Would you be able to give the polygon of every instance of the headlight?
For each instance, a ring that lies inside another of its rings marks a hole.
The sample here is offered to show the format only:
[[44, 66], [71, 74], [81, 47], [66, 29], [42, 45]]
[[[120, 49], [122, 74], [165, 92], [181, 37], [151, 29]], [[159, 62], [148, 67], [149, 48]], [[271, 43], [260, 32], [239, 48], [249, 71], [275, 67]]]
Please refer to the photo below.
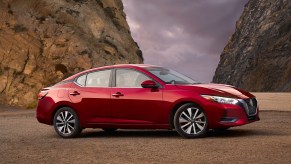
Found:
[[239, 101], [237, 99], [224, 97], [217, 96], [205, 95], [201, 95], [202, 97], [210, 101], [211, 101], [224, 104], [235, 104]]

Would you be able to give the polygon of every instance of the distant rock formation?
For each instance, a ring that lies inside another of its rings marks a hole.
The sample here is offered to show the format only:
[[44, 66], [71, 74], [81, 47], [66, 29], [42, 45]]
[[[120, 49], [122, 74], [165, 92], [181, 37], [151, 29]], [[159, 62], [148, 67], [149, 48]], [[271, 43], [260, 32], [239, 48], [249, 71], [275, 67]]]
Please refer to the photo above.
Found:
[[291, 0], [278, 0], [274, 1], [270, 0], [250, 0], [246, 5], [244, 10], [240, 18], [236, 24], [236, 31], [231, 37], [228, 43], [224, 49], [221, 55], [219, 64], [216, 70], [213, 82], [218, 83], [224, 83], [229, 84], [251, 91], [291, 91]]
[[143, 59], [142, 54], [136, 42], [132, 39], [123, 8], [122, 0], [0, 0], [0, 103], [12, 105], [23, 106], [29, 108], [35, 107], [37, 98], [38, 91], [42, 88], [53, 84], [73, 74], [89, 68], [120, 63], [142, 63]]

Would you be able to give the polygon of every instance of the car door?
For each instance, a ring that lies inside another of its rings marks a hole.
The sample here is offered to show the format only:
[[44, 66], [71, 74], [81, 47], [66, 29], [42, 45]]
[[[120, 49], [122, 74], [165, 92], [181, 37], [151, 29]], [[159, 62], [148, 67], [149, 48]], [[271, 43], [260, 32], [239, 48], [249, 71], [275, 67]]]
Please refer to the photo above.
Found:
[[112, 102], [111, 106], [112, 110], [112, 115], [115, 119], [115, 123], [121, 123], [144, 124], [150, 124], [159, 123], [160, 119], [159, 119], [162, 114], [163, 109], [162, 96], [162, 88], [142, 88], [141, 83], [146, 80], [152, 80], [148, 76], [136, 70], [132, 69], [117, 68], [114, 73], [115, 77], [115, 83], [111, 90], [111, 100]]
[[110, 122], [110, 100], [111, 96], [110, 85], [111, 69], [105, 70], [100, 70], [92, 72], [82, 75], [76, 79], [75, 83], [75, 87], [72, 87], [69, 92], [71, 101], [72, 101], [78, 110], [78, 113], [86, 123], [103, 123]]

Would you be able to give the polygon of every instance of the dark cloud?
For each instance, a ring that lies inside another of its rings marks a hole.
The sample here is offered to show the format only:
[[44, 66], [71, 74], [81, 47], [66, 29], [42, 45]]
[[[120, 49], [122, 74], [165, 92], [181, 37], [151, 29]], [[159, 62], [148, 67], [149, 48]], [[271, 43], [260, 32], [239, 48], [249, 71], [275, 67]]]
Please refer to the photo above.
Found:
[[235, 23], [241, 14], [244, 6], [248, 0], [123, 0], [128, 22], [130, 26], [133, 38], [137, 41], [144, 55], [145, 63], [159, 65], [172, 68], [202, 82], [210, 82], [214, 74], [214, 72], [219, 61], [219, 57], [228, 39], [234, 31], [235, 27]]

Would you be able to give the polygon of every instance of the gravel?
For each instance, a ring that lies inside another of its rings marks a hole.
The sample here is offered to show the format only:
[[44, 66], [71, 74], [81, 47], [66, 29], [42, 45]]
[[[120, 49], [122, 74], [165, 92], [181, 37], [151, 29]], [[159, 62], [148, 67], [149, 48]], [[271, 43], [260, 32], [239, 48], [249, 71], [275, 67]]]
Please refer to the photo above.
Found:
[[239, 127], [229, 129], [229, 131], [217, 133], [210, 131], [205, 138], [193, 139], [185, 139], [180, 137], [175, 131], [161, 130], [119, 130], [111, 134], [98, 129], [88, 129], [84, 130], [79, 138], [69, 139], [65, 139], [61, 138], [54, 132], [53, 127], [38, 123], [35, 117], [35, 111], [12, 110], [0, 110], [0, 163], [291, 163], [291, 112], [267, 111], [260, 112], [261, 121]]

